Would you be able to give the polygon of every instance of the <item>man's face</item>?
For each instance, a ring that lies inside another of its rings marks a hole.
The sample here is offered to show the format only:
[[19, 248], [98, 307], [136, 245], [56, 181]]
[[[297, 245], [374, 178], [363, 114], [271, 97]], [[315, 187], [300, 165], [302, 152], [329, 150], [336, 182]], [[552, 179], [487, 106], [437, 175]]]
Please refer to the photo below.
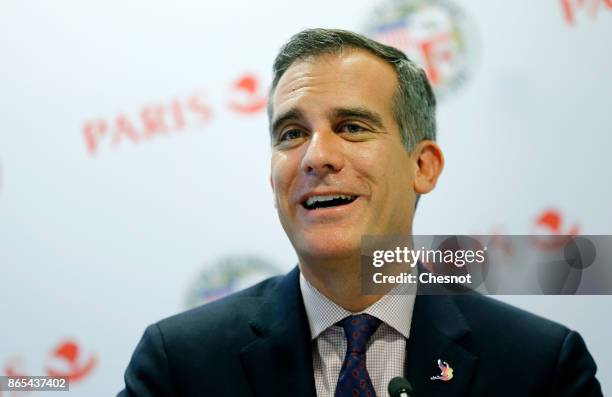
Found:
[[341, 55], [325, 55], [294, 63], [281, 78], [273, 95], [271, 181], [280, 221], [301, 260], [336, 259], [359, 256], [361, 235], [375, 235], [410, 233], [415, 199], [413, 184], [416, 170], [415, 162], [403, 146], [398, 126], [392, 115], [392, 99], [398, 84], [395, 69], [384, 61], [367, 52], [359, 50], [347, 50]]

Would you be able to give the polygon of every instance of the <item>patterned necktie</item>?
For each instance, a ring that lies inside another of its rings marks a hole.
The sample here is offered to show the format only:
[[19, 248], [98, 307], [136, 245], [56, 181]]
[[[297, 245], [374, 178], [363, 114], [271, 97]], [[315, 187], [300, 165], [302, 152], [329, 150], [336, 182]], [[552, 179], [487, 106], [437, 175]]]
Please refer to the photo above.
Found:
[[347, 341], [347, 351], [339, 376], [334, 397], [375, 397], [376, 395], [370, 377], [366, 368], [366, 346], [369, 339], [381, 323], [381, 320], [367, 314], [361, 314], [348, 317], [336, 324], [343, 327]]

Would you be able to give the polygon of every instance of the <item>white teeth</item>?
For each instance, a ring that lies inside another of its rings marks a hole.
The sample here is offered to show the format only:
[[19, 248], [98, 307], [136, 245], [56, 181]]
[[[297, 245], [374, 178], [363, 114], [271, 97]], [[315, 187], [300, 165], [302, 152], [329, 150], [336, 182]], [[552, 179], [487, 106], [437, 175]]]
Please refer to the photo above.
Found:
[[313, 196], [309, 198], [305, 201], [307, 206], [311, 206], [315, 203], [328, 201], [336, 199], [342, 199], [351, 200], [355, 198], [357, 196], [343, 195], [333, 195], [329, 196]]

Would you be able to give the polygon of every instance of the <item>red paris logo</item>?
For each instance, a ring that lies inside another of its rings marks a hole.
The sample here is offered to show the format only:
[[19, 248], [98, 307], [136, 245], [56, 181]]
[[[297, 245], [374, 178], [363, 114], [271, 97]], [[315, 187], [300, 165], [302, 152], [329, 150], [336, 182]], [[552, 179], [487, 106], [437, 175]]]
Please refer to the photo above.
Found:
[[18, 376], [27, 376], [23, 371], [21, 368], [23, 367], [22, 360], [19, 358], [15, 358], [11, 359], [6, 363], [4, 369], [6, 377], [7, 376], [17, 377]]
[[562, 213], [555, 209], [547, 209], [540, 214], [536, 219], [533, 226], [533, 244], [544, 251], [554, 251], [559, 249], [564, 246], [571, 237], [579, 234], [579, 226], [575, 223], [568, 227], [564, 225]]
[[566, 21], [569, 25], [573, 25], [576, 21], [578, 14], [588, 13], [592, 19], [595, 19], [602, 10], [612, 10], [612, 0], [560, 0], [561, 7]]
[[104, 148], [113, 148], [124, 142], [135, 144], [145, 142], [158, 135], [166, 135], [179, 132], [185, 129], [188, 123], [204, 125], [210, 122], [213, 115], [212, 109], [205, 99], [203, 94], [198, 94], [187, 97], [183, 100], [175, 100], [165, 104], [152, 104], [143, 106], [136, 115], [129, 115], [125, 113], [121, 113], [110, 119], [99, 119], [87, 121], [84, 125], [82, 130], [87, 150], [92, 156]]
[[[184, 98], [149, 104], [141, 107], [139, 111], [131, 113], [122, 112], [111, 118], [105, 118], [91, 119], [85, 122], [82, 128], [82, 132], [86, 148], [90, 155], [94, 155], [103, 150], [113, 149], [122, 144], [137, 144], [149, 141], [155, 137], [174, 135], [191, 128], [200, 128], [208, 125], [216, 114], [213, 104], [207, 100], [206, 96], [201, 92]], [[226, 105], [230, 111], [236, 114], [257, 114], [266, 108], [267, 97], [260, 81], [252, 74], [243, 74], [230, 84], [230, 98]]]
[[252, 75], [248, 74], [236, 80], [232, 86], [232, 98], [228, 103], [229, 108], [233, 111], [240, 114], [250, 114], [257, 113], [265, 108], [267, 101], [266, 95], [261, 92], [260, 85], [257, 79]]
[[46, 372], [49, 376], [60, 377], [68, 377], [71, 383], [80, 381], [90, 374], [96, 365], [96, 358], [92, 354], [85, 358], [78, 344], [72, 341], [65, 341], [57, 346], [52, 353], [51, 361], [52, 366], [47, 366]]
[[[57, 344], [51, 351], [47, 361], [47, 365], [44, 371], [37, 371], [30, 373], [25, 369], [24, 361], [18, 357], [13, 357], [6, 362], [3, 368], [5, 376], [17, 377], [38, 376], [68, 377], [71, 386], [84, 380], [90, 376], [94, 370], [97, 364], [97, 358], [91, 354], [86, 355], [82, 352], [83, 348], [77, 343], [71, 340], [66, 340]], [[5, 394], [0, 390], [0, 397], [10, 397], [27, 394], [29, 392], [13, 392]]]
[[[530, 242], [537, 248], [543, 251], [556, 251], [564, 247], [567, 242], [570, 241], [572, 236], [577, 236], [580, 232], [580, 228], [578, 224], [574, 222], [569, 227], [564, 220], [563, 214], [557, 209], [548, 208], [540, 212], [531, 225]], [[494, 248], [501, 254], [506, 257], [513, 257], [516, 252], [516, 248], [511, 237], [505, 233], [503, 226], [495, 226], [488, 234], [487, 246]]]

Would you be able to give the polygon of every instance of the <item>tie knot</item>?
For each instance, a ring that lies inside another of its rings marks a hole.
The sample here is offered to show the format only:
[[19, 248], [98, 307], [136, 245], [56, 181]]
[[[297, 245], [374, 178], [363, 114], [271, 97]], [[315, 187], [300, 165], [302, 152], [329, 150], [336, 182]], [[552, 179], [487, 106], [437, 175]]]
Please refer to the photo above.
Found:
[[364, 353], [369, 339], [379, 326], [381, 324], [381, 320], [368, 314], [360, 314], [347, 317], [339, 322], [338, 325], [342, 326], [344, 330], [348, 345], [348, 350], [354, 353]]

